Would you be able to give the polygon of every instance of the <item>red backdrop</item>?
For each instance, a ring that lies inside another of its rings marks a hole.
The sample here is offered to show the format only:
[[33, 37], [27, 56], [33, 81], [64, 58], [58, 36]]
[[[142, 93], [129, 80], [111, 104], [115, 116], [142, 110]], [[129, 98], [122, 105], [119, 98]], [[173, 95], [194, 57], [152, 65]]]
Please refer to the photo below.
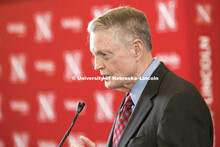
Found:
[[220, 135], [220, 129], [218, 125], [220, 122], [220, 101], [217, 97], [219, 93], [219, 79], [220, 69], [218, 64], [220, 60], [219, 51], [220, 20], [217, 0], [194, 0], [185, 2], [180, 0], [128, 1], [124, 1], [118, 0], [113, 2], [109, 0], [105, 1], [100, 0], [92, 1], [73, 1], [69, 0], [57, 1], [44, 0], [40, 1], [24, 1], [20, 2], [16, 1], [4, 1], [0, 3], [0, 147], [16, 146], [21, 147], [35, 146], [40, 147], [54, 147], [58, 145], [64, 134], [70, 125], [75, 114], [78, 101], [84, 101], [86, 104], [85, 110], [81, 113], [73, 129], [64, 146], [69, 146], [71, 143], [76, 144], [80, 144], [79, 135], [83, 135], [87, 136], [97, 143], [98, 147], [104, 146], [107, 140], [114, 118], [117, 109], [125, 94], [106, 89], [103, 82], [99, 80], [75, 80], [71, 77], [78, 76], [94, 77], [99, 76], [99, 72], [93, 71], [93, 60], [89, 50], [89, 46], [88, 35], [86, 30], [88, 22], [95, 17], [112, 8], [124, 5], [128, 5], [141, 10], [146, 13], [151, 28], [153, 47], [152, 52], [174, 72], [195, 84], [204, 97], [212, 113], [215, 131], [215, 147], [220, 146], [220, 142], [218, 139]]

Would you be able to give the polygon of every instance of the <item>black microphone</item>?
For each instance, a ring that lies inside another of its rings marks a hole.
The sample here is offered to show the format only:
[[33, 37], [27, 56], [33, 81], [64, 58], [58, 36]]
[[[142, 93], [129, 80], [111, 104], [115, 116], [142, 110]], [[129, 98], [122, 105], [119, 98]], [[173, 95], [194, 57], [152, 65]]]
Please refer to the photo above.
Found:
[[83, 109], [85, 105], [85, 103], [84, 102], [80, 102], [78, 103], [77, 112], [74, 118], [70, 127], [65, 134], [59, 145], [59, 147], [63, 147], [62, 146], [69, 134], [77, 118], [79, 114]]

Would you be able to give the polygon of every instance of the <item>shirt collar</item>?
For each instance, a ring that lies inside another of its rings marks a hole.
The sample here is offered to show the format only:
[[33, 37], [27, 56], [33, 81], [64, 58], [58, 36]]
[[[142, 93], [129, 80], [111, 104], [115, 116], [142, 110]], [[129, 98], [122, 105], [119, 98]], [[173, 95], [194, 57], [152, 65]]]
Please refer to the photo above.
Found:
[[153, 57], [153, 61], [143, 74], [142, 73], [141, 77], [135, 84], [132, 88], [130, 92], [130, 94], [134, 104], [135, 107], [142, 93], [148, 82], [148, 80], [146, 78], [150, 77], [158, 66], [159, 66], [160, 62], [156, 56], [154, 59]]

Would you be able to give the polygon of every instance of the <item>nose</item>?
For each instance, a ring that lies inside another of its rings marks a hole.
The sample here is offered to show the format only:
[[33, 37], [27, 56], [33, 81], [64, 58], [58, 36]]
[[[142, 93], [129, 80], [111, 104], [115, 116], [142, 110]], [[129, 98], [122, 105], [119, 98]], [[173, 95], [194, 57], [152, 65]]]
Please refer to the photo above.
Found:
[[100, 58], [96, 57], [94, 58], [94, 62], [95, 66], [94, 64], [94, 70], [100, 70], [104, 68], [105, 67], [103, 62]]

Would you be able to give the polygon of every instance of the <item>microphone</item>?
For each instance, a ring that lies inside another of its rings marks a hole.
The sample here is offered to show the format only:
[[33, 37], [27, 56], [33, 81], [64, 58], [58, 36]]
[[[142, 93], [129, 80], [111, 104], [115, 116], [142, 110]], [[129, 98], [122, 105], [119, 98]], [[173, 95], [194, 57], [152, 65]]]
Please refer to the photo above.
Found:
[[74, 118], [70, 127], [65, 134], [59, 145], [59, 147], [63, 147], [62, 146], [69, 134], [77, 118], [79, 114], [83, 109], [85, 105], [85, 103], [84, 102], [80, 102], [78, 103], [77, 112]]

